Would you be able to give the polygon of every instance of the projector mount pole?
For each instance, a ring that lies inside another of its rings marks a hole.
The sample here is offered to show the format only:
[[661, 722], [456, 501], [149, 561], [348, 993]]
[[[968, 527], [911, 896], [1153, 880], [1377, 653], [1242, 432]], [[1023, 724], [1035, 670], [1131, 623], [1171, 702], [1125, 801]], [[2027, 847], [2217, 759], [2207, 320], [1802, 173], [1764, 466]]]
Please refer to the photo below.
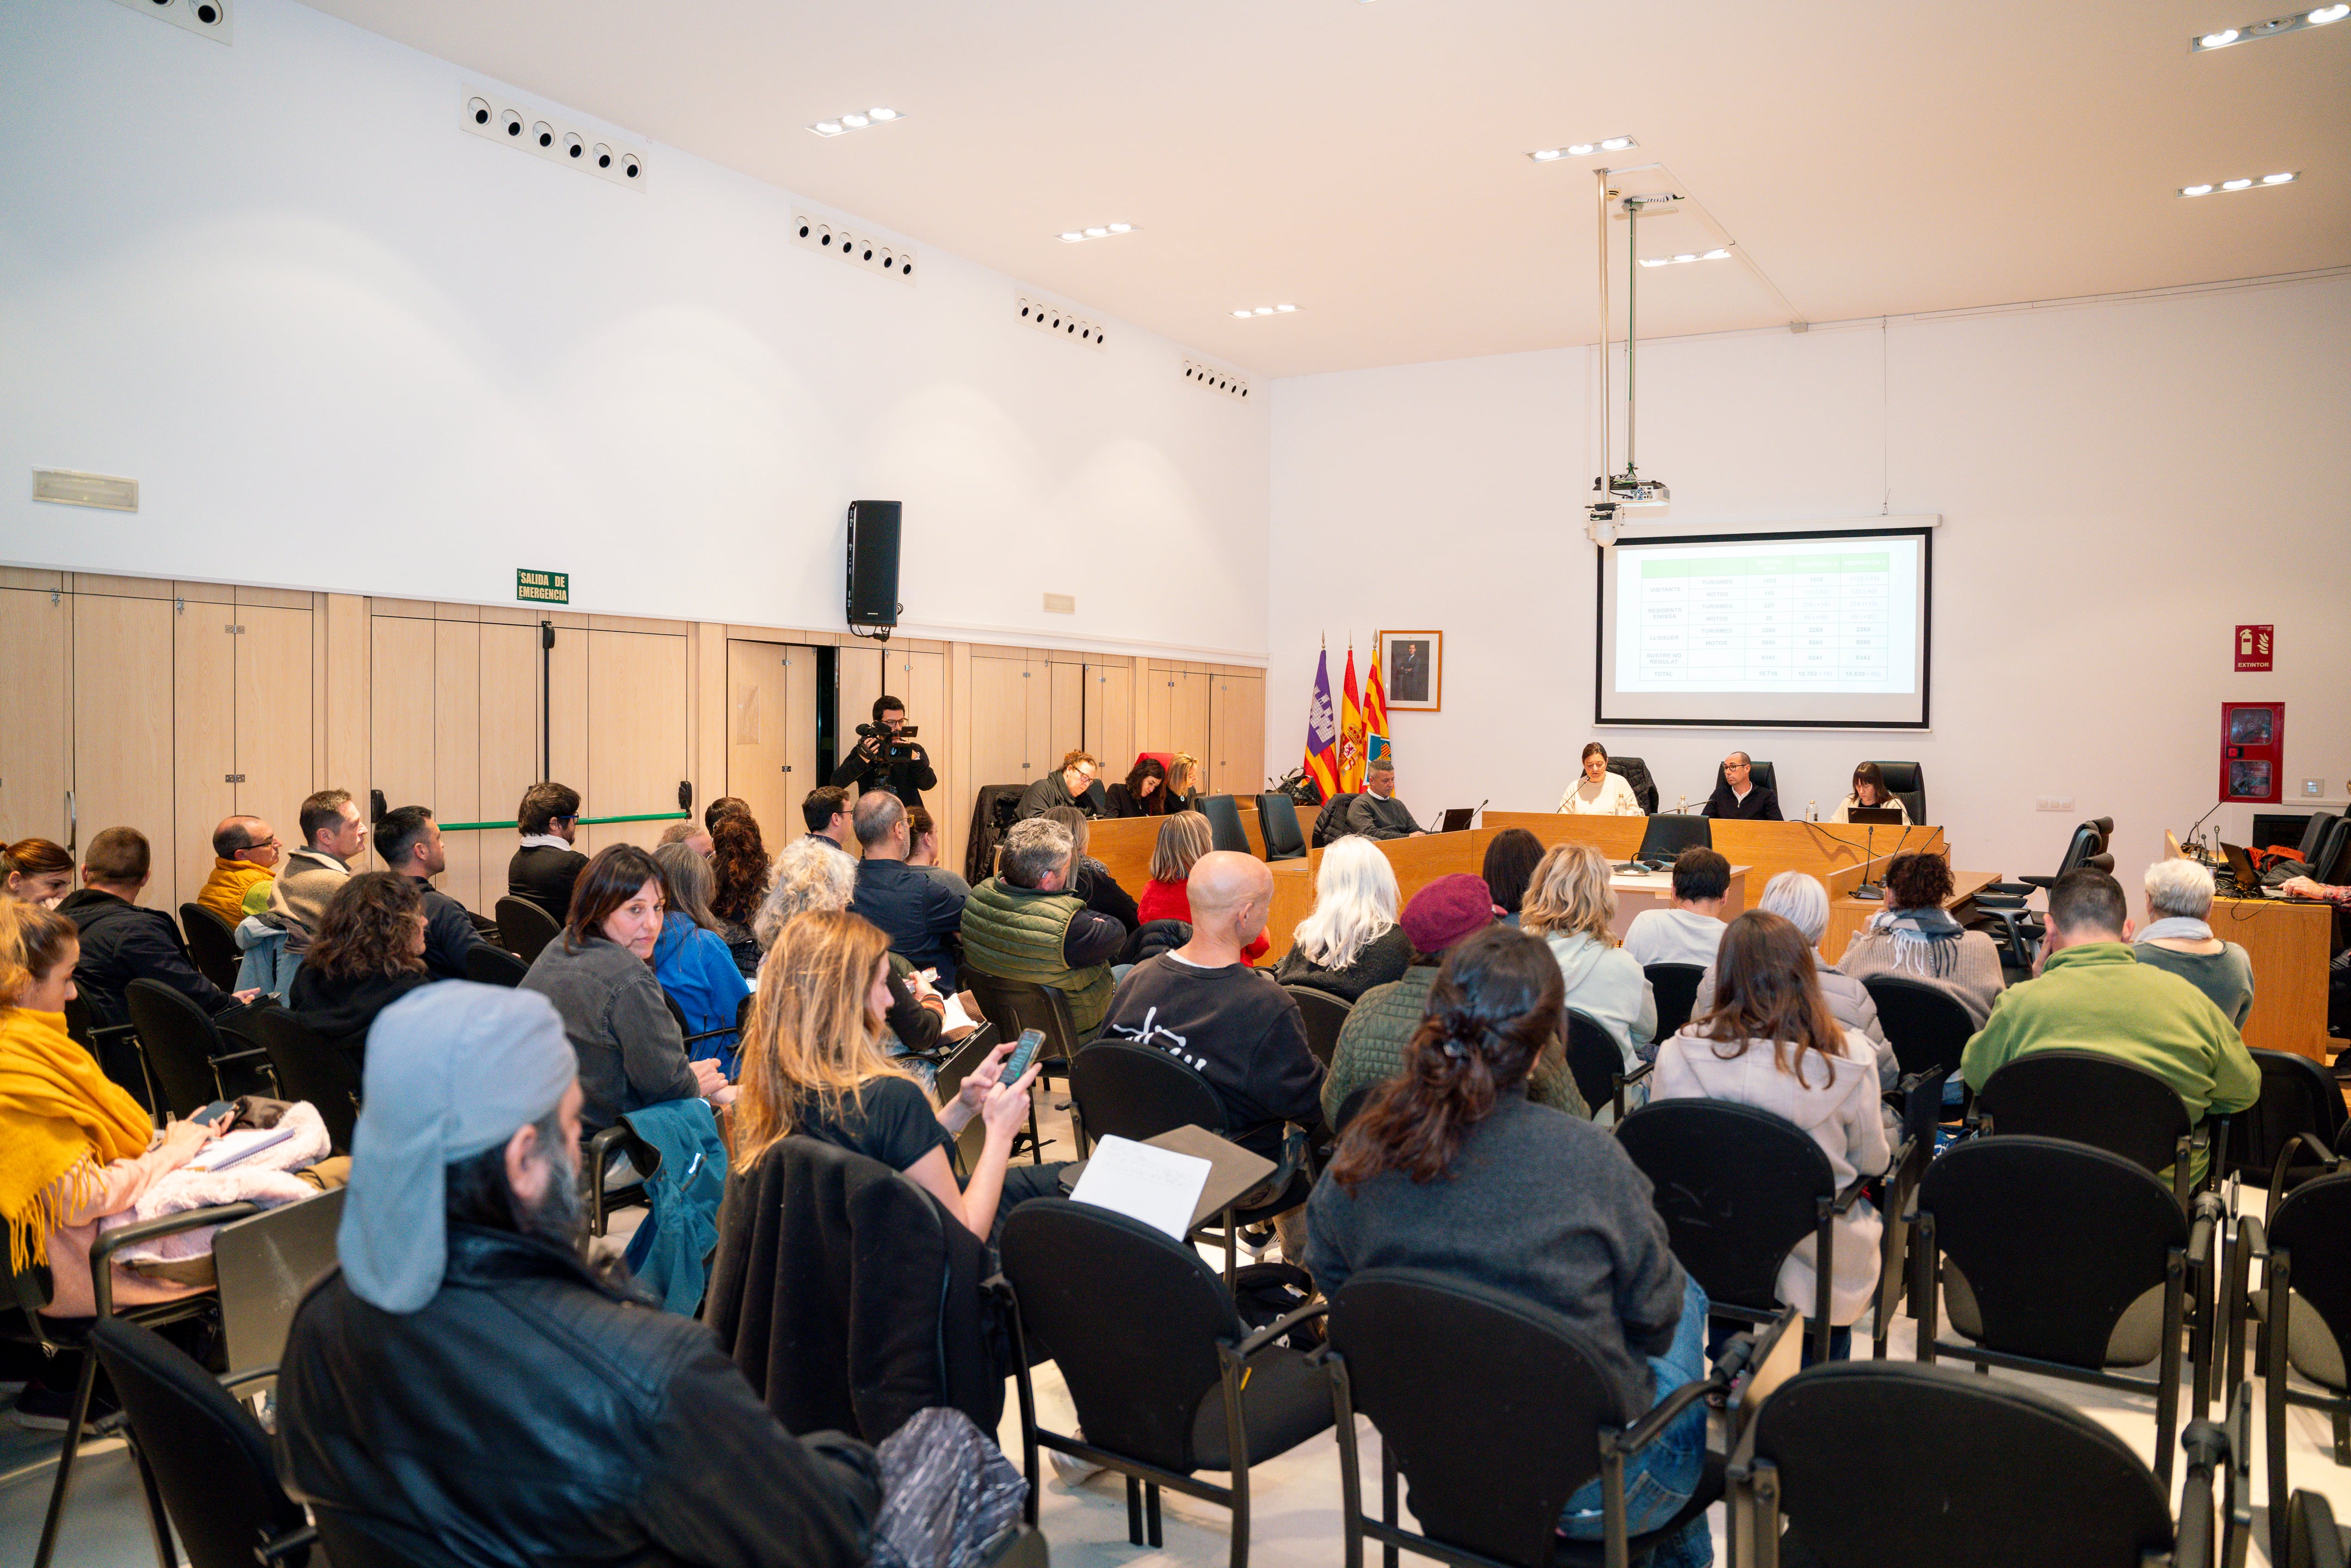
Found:
[[1595, 170], [1598, 198], [1597, 226], [1597, 267], [1599, 301], [1600, 402], [1602, 415], [1602, 477], [1594, 485], [1605, 494], [1607, 477], [1613, 466], [1609, 274], [1606, 236], [1611, 195], [1609, 169]]

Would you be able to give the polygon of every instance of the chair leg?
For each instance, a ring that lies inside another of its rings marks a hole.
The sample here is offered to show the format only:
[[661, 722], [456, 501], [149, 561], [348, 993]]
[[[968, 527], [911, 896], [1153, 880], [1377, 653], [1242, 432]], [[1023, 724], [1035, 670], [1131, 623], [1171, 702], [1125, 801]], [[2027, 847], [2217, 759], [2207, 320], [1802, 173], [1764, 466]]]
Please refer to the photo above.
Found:
[[130, 1446], [140, 1477], [160, 1568], [178, 1568], [176, 1553], [172, 1542], [170, 1524], [152, 1470], [141, 1448], [133, 1440]]
[[[2265, 1404], [2266, 1451], [2272, 1563], [2283, 1564], [2289, 1561], [2289, 1487], [2287, 1434], [2287, 1371], [2283, 1324], [2273, 1321], [2263, 1326], [2273, 1331], [2268, 1333], [2262, 1362]], [[2290, 1264], [2285, 1253], [2273, 1253], [2264, 1277], [2271, 1308], [2268, 1317], [2275, 1321], [2289, 1308]]]
[[65, 1508], [70, 1490], [82, 1432], [93, 1397], [99, 1362], [94, 1348], [85, 1348], [69, 1421], [59, 1455], [58, 1466], [33, 1568], [47, 1568], [54, 1555]]
[[1936, 1359], [1934, 1344], [1938, 1332], [1937, 1245], [1932, 1215], [1922, 1215], [1917, 1223], [1917, 1234], [1914, 1241], [1912, 1309], [1918, 1322], [1914, 1360], [1931, 1364]]
[[2183, 1333], [2185, 1259], [2183, 1250], [2174, 1249], [2168, 1257], [2165, 1291], [2164, 1337], [2158, 1366], [2157, 1449], [2155, 1469], [2163, 1489], [2168, 1494], [2173, 1472], [2173, 1451], [2178, 1443], [2181, 1340]]
[[1144, 1544], [1142, 1511], [1142, 1483], [1139, 1478], [1131, 1474], [1125, 1477], [1125, 1481], [1130, 1543], [1139, 1546]]
[[1155, 1549], [1163, 1546], [1161, 1514], [1161, 1489], [1156, 1483], [1145, 1482], [1144, 1490], [1146, 1543]]
[[2340, 1408], [2332, 1413], [2332, 1424], [2335, 1462], [2339, 1467], [2351, 1467], [2351, 1415]]
[[1362, 1568], [1361, 1489], [1360, 1458], [1352, 1403], [1352, 1392], [1343, 1358], [1332, 1353], [1324, 1362], [1332, 1382], [1335, 1437], [1341, 1470], [1343, 1521], [1343, 1568]]
[[1237, 1277], [1238, 1227], [1234, 1210], [1228, 1207], [1220, 1217], [1223, 1230], [1224, 1280], [1228, 1291], [1235, 1288]]
[[[1383, 1521], [1392, 1529], [1396, 1526], [1398, 1520], [1398, 1469], [1384, 1437], [1382, 1457], [1383, 1473]], [[1399, 1550], [1394, 1543], [1384, 1543], [1383, 1549], [1383, 1568], [1398, 1568]]]

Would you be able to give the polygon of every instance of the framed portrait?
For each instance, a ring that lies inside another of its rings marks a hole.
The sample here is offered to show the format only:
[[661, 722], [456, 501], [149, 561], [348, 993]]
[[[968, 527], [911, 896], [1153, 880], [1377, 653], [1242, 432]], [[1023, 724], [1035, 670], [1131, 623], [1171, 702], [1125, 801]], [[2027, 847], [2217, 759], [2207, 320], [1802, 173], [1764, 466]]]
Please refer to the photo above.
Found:
[[1441, 711], [1442, 632], [1432, 630], [1384, 630], [1376, 633], [1387, 707], [1391, 711]]

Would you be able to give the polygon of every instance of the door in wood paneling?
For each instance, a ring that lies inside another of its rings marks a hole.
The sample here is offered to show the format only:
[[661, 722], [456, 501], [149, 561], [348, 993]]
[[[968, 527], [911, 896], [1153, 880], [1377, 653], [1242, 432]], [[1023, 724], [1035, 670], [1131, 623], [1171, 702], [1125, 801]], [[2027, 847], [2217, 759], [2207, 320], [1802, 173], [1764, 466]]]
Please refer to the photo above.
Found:
[[[133, 826], [145, 834], [151, 842], [151, 884], [143, 904], [175, 911], [179, 899], [173, 796], [173, 607], [171, 600], [77, 593], [74, 605], [73, 792], [80, 852], [86, 852], [92, 836], [108, 826]], [[220, 614], [226, 623], [223, 606], [190, 606], [190, 613]]]
[[727, 760], [725, 791], [746, 801], [761, 828], [763, 839], [772, 851], [800, 833], [799, 801], [821, 782], [816, 772], [816, 650], [810, 646], [731, 639], [727, 644]]
[[958, 867], [970, 810], [971, 790], [956, 774], [951, 761], [953, 754], [947, 656], [944, 652], [892, 649], [886, 659], [888, 692], [906, 703], [906, 722], [914, 728], [939, 783], [925, 794], [925, 802], [939, 830], [942, 863]]
[[[587, 815], [600, 817], [677, 812], [677, 784], [690, 778], [686, 637], [674, 634], [594, 630], [576, 634], [587, 643]], [[589, 854], [614, 843], [655, 844], [666, 823], [643, 821], [581, 829], [578, 843]]]
[[364, 819], [368, 813], [367, 780], [359, 779], [315, 779], [314, 614], [310, 610], [241, 605], [235, 612], [242, 632], [232, 640], [235, 650], [235, 771], [238, 776], [234, 810], [266, 818], [286, 841], [298, 842], [298, 807], [303, 798], [320, 788], [350, 789]]
[[[512, 821], [527, 788], [540, 779], [540, 633], [538, 626], [485, 622], [479, 625], [478, 723], [478, 816], [450, 820]], [[444, 836], [444, 841], [470, 838], [482, 867], [482, 904], [473, 907], [488, 915], [507, 890], [506, 868], [515, 852], [519, 834], [509, 827]], [[582, 789], [585, 774], [575, 772], [567, 782]], [[558, 650], [564, 647], [564, 634], [559, 634]], [[570, 633], [575, 642], [585, 634]]]
[[[873, 702], [888, 689], [889, 655], [881, 648], [863, 643], [838, 648], [835, 662], [838, 703], [835, 715], [836, 758], [846, 755], [857, 739], [856, 726], [870, 723]], [[888, 694], [904, 698], [904, 694], [891, 690]]]
[[1173, 669], [1155, 665], [1150, 668], [1146, 727], [1143, 750], [1186, 752], [1207, 764], [1213, 763], [1209, 717], [1211, 676], [1205, 672]]
[[[459, 821], [486, 820], [479, 790], [483, 723], [479, 701], [482, 627], [472, 622], [437, 621], [434, 624], [434, 778], [432, 805], [437, 819]], [[446, 869], [437, 882], [441, 890], [472, 910], [487, 914], [494, 909], [496, 894], [484, 903], [482, 833], [465, 832], [443, 837]], [[501, 862], [496, 894], [503, 894], [505, 885]], [[388, 808], [404, 803], [387, 800]]]
[[1089, 749], [1086, 736], [1087, 669], [1082, 664], [1055, 662], [1048, 664], [1048, 751], [1055, 760], [1071, 749]]
[[64, 845], [68, 836], [66, 794], [69, 778], [69, 662], [72, 597], [58, 591], [0, 590], [0, 842], [38, 836]]
[[[174, 651], [171, 672], [173, 693], [174, 812], [177, 828], [175, 863], [180, 884], [197, 890], [212, 869], [211, 834], [221, 820], [237, 810], [235, 726], [236, 607], [187, 600], [173, 614]], [[288, 846], [300, 842], [291, 806], [261, 812]]]
[[[436, 799], [435, 624], [432, 620], [378, 615], [372, 621], [370, 788], [381, 792], [387, 808], [423, 804], [452, 821], [473, 820], [445, 810]], [[381, 869], [371, 848], [364, 859], [371, 868]], [[365, 792], [357, 791], [365, 815]]]
[[1084, 747], [1102, 759], [1104, 779], [1113, 782], [1123, 778], [1140, 749], [1135, 743], [1132, 694], [1133, 664], [1128, 660], [1111, 664], [1090, 664], [1084, 667], [1085, 687]]
[[1044, 684], [1044, 664], [1023, 658], [983, 656], [976, 649], [970, 661], [973, 711], [969, 717], [974, 775], [968, 785], [970, 791], [995, 785], [1031, 782], [1051, 766], [1048, 724], [1048, 700], [1040, 689]]
[[1214, 756], [1210, 760], [1214, 791], [1245, 797], [1255, 795], [1268, 787], [1264, 777], [1263, 683], [1262, 675], [1216, 674], [1211, 706]]

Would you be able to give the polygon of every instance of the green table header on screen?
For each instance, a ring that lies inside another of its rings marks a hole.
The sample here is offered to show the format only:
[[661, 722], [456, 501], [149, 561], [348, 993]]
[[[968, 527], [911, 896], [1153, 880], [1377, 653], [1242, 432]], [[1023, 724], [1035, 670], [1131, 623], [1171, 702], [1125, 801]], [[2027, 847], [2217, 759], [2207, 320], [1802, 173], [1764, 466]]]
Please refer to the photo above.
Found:
[[518, 601], [563, 604], [569, 601], [569, 580], [567, 572], [517, 569], [517, 597]]
[[1643, 560], [1643, 578], [1767, 575], [1790, 576], [1837, 573], [1886, 573], [1890, 562], [1883, 552], [1823, 555]]

